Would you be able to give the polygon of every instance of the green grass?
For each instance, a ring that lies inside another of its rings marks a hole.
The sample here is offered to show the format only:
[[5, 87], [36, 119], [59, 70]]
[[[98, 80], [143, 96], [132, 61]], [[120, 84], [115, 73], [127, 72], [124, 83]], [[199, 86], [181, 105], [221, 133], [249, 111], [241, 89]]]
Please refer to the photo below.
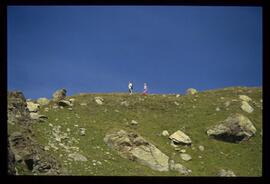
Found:
[[[65, 150], [59, 146], [59, 150], [50, 149], [49, 152], [56, 157], [71, 175], [95, 175], [118, 176], [179, 176], [179, 173], [173, 171], [165, 172], [154, 171], [147, 167], [120, 157], [117, 152], [108, 148], [103, 139], [107, 132], [116, 129], [134, 130], [157, 147], [171, 158], [192, 170], [191, 176], [215, 176], [220, 168], [233, 170], [237, 176], [262, 176], [262, 137], [260, 133], [262, 132], [262, 111], [260, 107], [256, 107], [253, 103], [249, 103], [254, 107], [254, 112], [250, 114], [244, 112], [240, 109], [241, 103], [237, 95], [244, 94], [252, 98], [255, 103], [261, 105], [262, 92], [261, 88], [247, 88], [235, 87], [201, 92], [195, 95], [183, 95], [178, 98], [174, 95], [149, 95], [145, 97], [140, 94], [129, 95], [127, 94], [89, 94], [69, 96], [68, 98], [75, 98], [75, 102], [72, 112], [66, 108], [62, 109], [52, 109], [52, 102], [47, 106], [51, 109], [46, 113], [43, 106], [41, 113], [46, 115], [50, 118], [46, 122], [34, 124], [33, 131], [38, 142], [44, 145], [48, 145], [52, 130], [48, 123], [61, 126], [61, 131], [66, 132], [67, 128], [71, 130], [69, 134], [69, 139], [61, 141], [65, 144], [72, 146], [79, 147], [79, 152], [87, 158], [88, 162], [79, 162], [69, 161]], [[208, 127], [212, 126], [225, 119], [231, 114], [236, 112], [241, 113], [248, 117], [253, 123], [257, 130], [257, 134], [248, 141], [244, 143], [238, 144], [223, 142], [208, 138], [205, 132]], [[187, 162], [181, 160], [180, 155], [170, 144], [170, 140], [166, 137], [161, 136], [162, 130], [168, 130], [170, 134], [178, 130], [184, 131], [192, 140], [192, 147], [182, 147], [192, 156], [192, 160]], [[104, 105], [98, 105], [93, 99], [97, 96], [104, 98]], [[140, 122], [136, 128], [126, 124], [132, 120]], [[79, 132], [80, 127], [86, 128], [86, 136], [80, 136]], [[233, 100], [234, 99], [239, 100], [231, 103], [227, 110], [224, 105], [224, 102]], [[202, 152], [197, 149], [199, 145], [205, 146], [205, 151]], [[127, 101], [130, 105], [127, 107], [119, 104], [123, 101]], [[77, 142], [67, 143], [72, 137], [79, 140]], [[102, 165], [93, 165], [93, 160], [100, 161]], [[87, 106], [80, 106], [82, 102], [87, 103]], [[216, 107], [220, 107], [221, 111], [215, 111]], [[178, 102], [179, 106], [173, 103]], [[75, 127], [76, 123], [79, 127]]]

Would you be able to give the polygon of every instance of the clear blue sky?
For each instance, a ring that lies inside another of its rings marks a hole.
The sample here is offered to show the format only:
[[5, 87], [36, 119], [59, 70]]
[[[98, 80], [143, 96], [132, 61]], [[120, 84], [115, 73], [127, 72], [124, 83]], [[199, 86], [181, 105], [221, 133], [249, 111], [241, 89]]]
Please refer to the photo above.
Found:
[[148, 83], [150, 93], [185, 93], [187, 88], [192, 87], [200, 91], [204, 90], [234, 86], [262, 86], [262, 8], [258, 7], [186, 6], [8, 6], [8, 90], [19, 90], [24, 92], [26, 98], [34, 98], [44, 97], [51, 98], [53, 92], [60, 88], [66, 88], [69, 95], [84, 92], [94, 93], [127, 92], [128, 80], [133, 81], [135, 92], [142, 92], [144, 82]]

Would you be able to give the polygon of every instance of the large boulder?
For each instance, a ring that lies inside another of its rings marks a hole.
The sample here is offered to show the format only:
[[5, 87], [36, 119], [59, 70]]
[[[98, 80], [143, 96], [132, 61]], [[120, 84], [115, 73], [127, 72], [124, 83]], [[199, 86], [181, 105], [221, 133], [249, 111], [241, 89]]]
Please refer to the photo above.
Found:
[[104, 141], [109, 147], [113, 149], [118, 151], [119, 154], [124, 158], [126, 158], [133, 161], [137, 161], [137, 162], [147, 166], [154, 170], [161, 171], [168, 171], [169, 167], [168, 163], [169, 157], [160, 151], [159, 149], [136, 133], [132, 132], [128, 132], [123, 130], [119, 130], [112, 133], [109, 133], [105, 136]]
[[53, 101], [57, 102], [64, 99], [66, 96], [67, 90], [63, 88], [61, 89], [60, 89], [54, 92], [53, 95]]
[[251, 137], [256, 133], [256, 129], [252, 123], [248, 118], [243, 115], [237, 113], [230, 116], [219, 124], [207, 130], [207, 135], [213, 137], [217, 139], [226, 141], [231, 142], [240, 142], [246, 140], [247, 140]]
[[187, 135], [183, 132], [179, 130], [173, 133], [173, 134], [169, 136], [169, 140], [170, 139], [174, 142], [172, 143], [179, 144], [185, 144], [190, 145], [192, 142], [189, 136]]
[[186, 94], [187, 94], [190, 95], [188, 94], [192, 95], [196, 94], [198, 91], [197, 90], [193, 88], [189, 88], [188, 90], [187, 88]]
[[247, 103], [249, 102], [243, 101], [242, 102], [241, 109], [246, 112], [249, 113], [251, 113], [255, 110]]
[[49, 100], [47, 98], [43, 97], [44, 98], [39, 98], [38, 97], [37, 102], [40, 106], [44, 106], [49, 104]]

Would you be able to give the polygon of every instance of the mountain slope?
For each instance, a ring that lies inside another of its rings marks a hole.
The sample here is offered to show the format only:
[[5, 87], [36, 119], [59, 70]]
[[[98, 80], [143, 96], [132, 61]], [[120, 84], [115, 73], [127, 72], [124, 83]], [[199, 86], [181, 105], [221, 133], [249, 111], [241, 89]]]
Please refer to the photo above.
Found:
[[[46, 147], [47, 152], [54, 156], [70, 175], [143, 176], [182, 176], [175, 171], [163, 172], [155, 171], [145, 166], [123, 158], [119, 156], [117, 152], [111, 149], [104, 143], [103, 139], [107, 132], [117, 129], [131, 130], [135, 131], [171, 158], [192, 170], [191, 176], [216, 176], [219, 169], [230, 169], [238, 176], [262, 176], [262, 88], [233, 87], [222, 89], [205, 91], [192, 95], [181, 95], [178, 98], [175, 94], [165, 95], [157, 95], [153, 94], [146, 96], [139, 94], [130, 95], [117, 93], [113, 94], [80, 94], [72, 96], [68, 96], [67, 99], [74, 98], [75, 100], [74, 105], [71, 110], [67, 108], [53, 108], [54, 104], [53, 101], [40, 109], [40, 113], [45, 115], [49, 118], [44, 122], [36, 122], [33, 126], [34, 139]], [[247, 141], [239, 144], [225, 142], [209, 138], [206, 133], [207, 128], [217, 124], [219, 122], [224, 120], [230, 115], [236, 113], [240, 113], [249, 118], [257, 129], [256, 135]], [[188, 161], [183, 161], [180, 156], [180, 152], [175, 150], [170, 144], [168, 137], [161, 136], [162, 130], [168, 130], [170, 135], [179, 129], [184, 132], [192, 139], [192, 147], [181, 146], [181, 149], [185, 149], [188, 154], [192, 156], [192, 160]], [[239, 95], [248, 95], [253, 101], [249, 103], [255, 110], [251, 113], [246, 113], [240, 108], [241, 102]], [[88, 161], [73, 161], [68, 155], [77, 152], [85, 157]], [[95, 97], [101, 97], [104, 101], [103, 105], [100, 105], [95, 102]], [[55, 132], [64, 135], [60, 141], [55, 140]], [[12, 125], [9, 125], [9, 134], [16, 128]], [[85, 128], [85, 135], [80, 135], [80, 128]], [[205, 150], [201, 152], [198, 148], [199, 145], [203, 145]], [[138, 125], [130, 125], [132, 120], [138, 121]], [[48, 107], [48, 111], [44, 109]]]

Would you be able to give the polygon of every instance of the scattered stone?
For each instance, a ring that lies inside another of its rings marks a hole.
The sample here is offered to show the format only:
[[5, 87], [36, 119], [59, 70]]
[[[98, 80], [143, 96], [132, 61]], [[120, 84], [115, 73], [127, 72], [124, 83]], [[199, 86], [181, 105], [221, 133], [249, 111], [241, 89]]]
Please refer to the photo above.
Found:
[[197, 157], [200, 159], [203, 157], [200, 155]]
[[53, 127], [53, 124], [49, 123], [49, 126], [52, 127]]
[[177, 94], [176, 97], [179, 98], [180, 96], [180, 94]]
[[82, 154], [76, 153], [72, 153], [67, 156], [71, 158], [75, 161], [83, 161], [84, 162], [89, 160], [84, 156]]
[[59, 106], [55, 105], [51, 108], [56, 109], [58, 109], [58, 107]]
[[87, 103], [80, 103], [81, 106], [87, 106]]
[[179, 130], [175, 132], [171, 135], [170, 136], [169, 138], [175, 143], [180, 144], [186, 144], [190, 145], [192, 142], [190, 138], [183, 132]]
[[78, 127], [78, 125], [76, 124], [73, 126]]
[[86, 135], [85, 134], [86, 129], [84, 128], [80, 128], [80, 135], [82, 136]]
[[118, 113], [121, 112], [119, 110], [115, 109], [114, 111]]
[[167, 137], [168, 135], [169, 137], [169, 132], [166, 130], [165, 129], [162, 133], [162, 135]]
[[230, 105], [230, 101], [226, 101], [224, 104], [225, 107], [229, 107]]
[[225, 171], [227, 170], [221, 169], [220, 171], [219, 169], [218, 176], [225, 177], [235, 177], [236, 176], [233, 171], [229, 170]]
[[73, 110], [70, 106], [70, 108], [67, 109], [71, 111]]
[[61, 106], [60, 105], [60, 109], [63, 109], [65, 107]]
[[42, 106], [48, 105], [49, 104], [49, 100], [48, 99], [43, 97], [44, 98], [39, 98], [37, 99], [37, 103]]
[[250, 120], [246, 117], [240, 114], [237, 113], [230, 116], [219, 124], [214, 126], [214, 127], [207, 130], [207, 135], [213, 137], [217, 139], [226, 141], [231, 142], [240, 142], [246, 140], [247, 140], [255, 134], [256, 130], [256, 129]]
[[180, 151], [181, 153], [185, 153], [187, 151], [185, 149], [181, 149]]
[[217, 106], [215, 110], [217, 111], [220, 111], [220, 108], [218, 107]]
[[188, 161], [192, 159], [192, 158], [189, 154], [183, 153], [180, 154], [181, 158], [185, 161]]
[[26, 102], [28, 110], [31, 112], [37, 112], [39, 110], [40, 106], [39, 104], [34, 103], [30, 101], [31, 102]]
[[43, 111], [48, 112], [49, 110], [49, 108], [47, 107], [43, 109], [45, 110]]
[[138, 125], [138, 122], [134, 120], [132, 120], [131, 123], [131, 125]]
[[182, 165], [183, 164], [177, 163], [175, 164], [173, 160], [170, 160], [169, 164], [170, 168], [170, 170], [177, 171], [181, 174], [186, 175], [190, 174], [189, 173], [188, 169]]
[[187, 88], [186, 94], [189, 95], [193, 95], [197, 93], [197, 90], [193, 88], [189, 88], [188, 90]]
[[100, 97], [95, 97], [95, 102], [100, 105], [102, 105], [104, 101], [104, 99]]
[[127, 107], [129, 106], [129, 103], [127, 101], [123, 101], [122, 103], [121, 101], [121, 105], [123, 105]]
[[191, 107], [195, 109], [197, 107], [194, 105]]
[[253, 100], [249, 97], [245, 95], [239, 95], [239, 99], [240, 99], [246, 102], [252, 101]]
[[221, 100], [224, 100], [224, 97], [220, 97]]
[[260, 99], [260, 102], [263, 103], [263, 101], [264, 100]]
[[255, 110], [247, 103], [249, 102], [243, 101], [242, 102], [241, 109], [246, 112], [249, 113], [251, 113]]
[[123, 130], [122, 130], [117, 131], [112, 133], [109, 133], [105, 136], [104, 141], [110, 148], [117, 150], [121, 157], [134, 161], [136, 161], [153, 169], [153, 170], [162, 171], [168, 171], [169, 169], [168, 160], [169, 162], [169, 157], [163, 153], [157, 148], [152, 144], [141, 137], [141, 136], [134, 132], [127, 132]]
[[166, 95], [164, 94], [161, 96], [166, 97]]
[[198, 145], [198, 149], [201, 151], [204, 151], [205, 147], [204, 149], [204, 146], [200, 145], [199, 147]]
[[48, 146], [44, 146], [44, 150], [47, 151], [51, 150], [50, 149], [50, 147]]
[[31, 119], [36, 120], [43, 120], [41, 119], [45, 120], [43, 119], [48, 119], [48, 117], [44, 115], [41, 115], [37, 113], [31, 112], [30, 115]]
[[60, 89], [54, 92], [53, 95], [53, 101], [58, 102], [61, 100], [62, 100], [66, 97], [66, 93], [67, 93], [66, 89], [62, 88], [63, 89]]
[[179, 103], [175, 101], [174, 104], [178, 106], [181, 105]]
[[70, 132], [70, 128], [67, 128], [67, 132]]

